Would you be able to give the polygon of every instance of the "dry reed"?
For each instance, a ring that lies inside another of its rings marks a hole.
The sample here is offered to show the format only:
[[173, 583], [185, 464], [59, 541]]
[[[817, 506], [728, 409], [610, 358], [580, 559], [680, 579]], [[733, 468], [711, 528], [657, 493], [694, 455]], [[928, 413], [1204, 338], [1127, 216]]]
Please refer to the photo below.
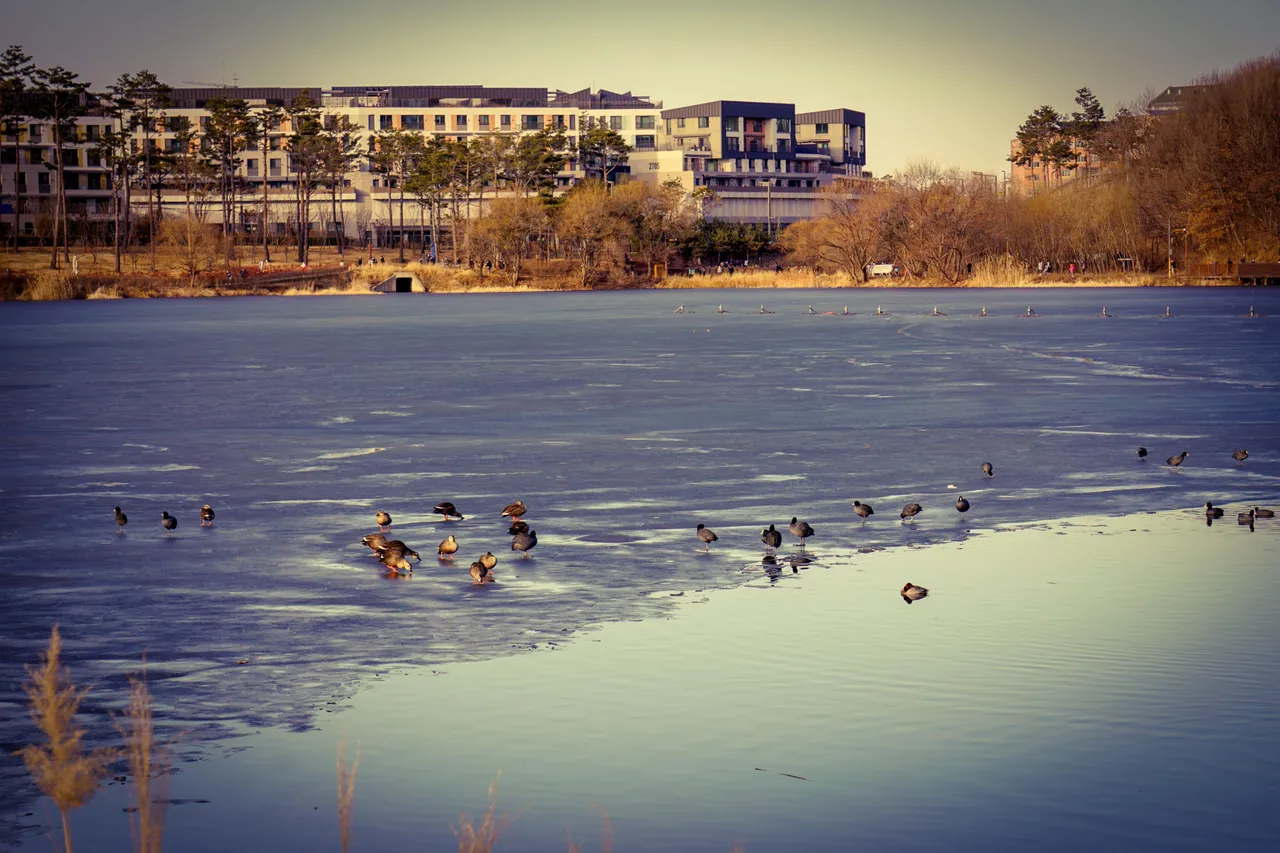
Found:
[[500, 771], [488, 788], [488, 806], [486, 812], [482, 815], [478, 827], [465, 812], [460, 814], [459, 825], [454, 831], [458, 841], [458, 853], [490, 853], [495, 847], [500, 837], [515, 819], [505, 812], [497, 813], [497, 791], [501, 773]]
[[130, 822], [135, 852], [140, 853], [161, 853], [164, 821], [167, 805], [168, 784], [172, 768], [172, 755], [168, 745], [157, 743], [154, 730], [153, 701], [145, 677], [130, 677], [131, 690], [129, 702], [122, 718], [115, 723], [123, 738], [132, 782], [133, 800]]
[[50, 301], [75, 299], [79, 294], [77, 289], [70, 276], [60, 271], [48, 270], [40, 270], [30, 274], [27, 285], [19, 298], [26, 301]]
[[[599, 807], [602, 815], [601, 842], [601, 849], [602, 853], [612, 853], [614, 838], [611, 822], [607, 812], [603, 807]], [[569, 837], [568, 848], [569, 853], [582, 853], [582, 847], [574, 842], [571, 836]]]
[[102, 747], [86, 752], [83, 745], [84, 730], [75, 723], [75, 716], [89, 688], [77, 688], [60, 659], [62, 644], [59, 630], [56, 624], [52, 630], [49, 644], [38, 667], [27, 666], [28, 682], [23, 686], [29, 701], [29, 713], [45, 737], [45, 744], [27, 746], [18, 752], [36, 784], [60, 811], [65, 853], [74, 852], [69, 819], [69, 810], [82, 806], [92, 798], [118, 755], [116, 750]]
[[337, 789], [337, 809], [342, 853], [348, 853], [350, 842], [353, 818], [356, 779], [359, 763], [359, 747], [357, 743], [356, 756], [349, 765], [347, 761], [347, 743], [345, 738], [338, 744], [336, 763]]

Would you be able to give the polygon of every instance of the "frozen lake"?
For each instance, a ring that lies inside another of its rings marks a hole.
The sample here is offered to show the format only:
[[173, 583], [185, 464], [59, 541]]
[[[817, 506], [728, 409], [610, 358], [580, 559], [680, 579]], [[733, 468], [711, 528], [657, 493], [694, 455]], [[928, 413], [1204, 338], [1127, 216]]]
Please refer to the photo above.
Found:
[[[90, 711], [115, 705], [144, 652], [163, 717], [205, 747], [272, 742], [285, 755], [322, 740], [321, 764], [333, 765], [329, 740], [276, 733], [367, 719], [360, 701], [382, 695], [420, 739], [448, 724], [428, 710], [416, 721], [388, 673], [448, 666], [521, 666], [514, 683], [547, 666], [543, 654], [493, 660], [529, 649], [581, 651], [596, 625], [678, 615], [699, 633], [698, 655], [717, 655], [718, 634], [684, 604], [691, 592], [795, 589], [860, 565], [865, 549], [936, 545], [912, 556], [938, 560], [974, 532], [1049, 520], [1272, 502], [1280, 492], [1280, 294], [1254, 289], [1117, 291], [704, 291], [401, 297], [173, 300], [0, 305], [0, 581], [5, 599], [0, 644], [0, 732], [7, 752], [30, 736], [21, 701], [21, 664], [34, 661], [54, 621], [61, 623], [73, 672], [96, 687]], [[489, 760], [444, 764], [487, 780], [543, 728], [526, 722], [574, 713], [554, 688], [573, 674], [551, 672], [540, 692], [524, 688], [479, 709]], [[962, 650], [999, 669], [1001, 648], [1035, 627], [1024, 618], [985, 638], [977, 614], [993, 600], [989, 593], [963, 605], [960, 621], [935, 625], [949, 606], [940, 595], [892, 614], [932, 624], [912, 653], [958, 660]], [[726, 691], [796, 671], [824, 682], [856, 662], [843, 635], [833, 657], [814, 649], [768, 655], [746, 682], [737, 648], [720, 671]], [[1178, 613], [1204, 628], [1205, 654], [1275, 655], [1277, 634], [1257, 628], [1244, 650], [1209, 616], [1188, 556]], [[387, 581], [359, 543], [380, 508], [393, 514], [393, 531], [427, 558], [411, 581]], [[774, 585], [761, 575], [759, 529], [796, 515], [815, 526], [803, 573], [790, 574], [794, 538], [779, 553], [787, 574]], [[1078, 648], [1062, 635], [1036, 645], [1046, 705], [1060, 711]], [[1245, 539], [1184, 512], [1187, 554], [1206, 541], [1230, 541], [1246, 569], [1276, 545], [1269, 527]], [[633, 843], [669, 844], [641, 830], [659, 804], [621, 785], [615, 802], [600, 798]], [[850, 836], [887, 850], [881, 830], [855, 835], [835, 823], [849, 806], [826, 800], [804, 841], [834, 850]], [[499, 509], [522, 497], [540, 541], [529, 561], [513, 559]], [[1242, 682], [1229, 724], [1274, 723], [1275, 690]], [[743, 693], [740, 713], [760, 718], [761, 735], [807, 725], [801, 708], [785, 709], [765, 691], [758, 707]], [[687, 849], [772, 835], [717, 812]], [[556, 784], [589, 780], [626, 761], [590, 753], [562, 755]], [[1185, 696], [1152, 694], [1150, 710], [1173, 737], [1195, 733]], [[525, 845], [563, 844], [562, 798], [550, 797], [549, 813], [526, 821]], [[1138, 619], [1087, 645], [1099, 657], [1133, 643], [1147, 628]], [[471, 588], [465, 566], [487, 549], [499, 556], [496, 586]], [[1254, 572], [1247, 596], [1219, 596], [1262, 619], [1267, 574]], [[1101, 712], [1055, 720], [1083, 737], [1124, 720]], [[1106, 566], [1146, 572], [1142, 534], [1128, 534], [1126, 560], [1109, 551]], [[1019, 744], [1039, 738], [1036, 707], [1005, 720]], [[669, 725], [710, 727], [671, 687]], [[604, 679], [582, 709], [631, 695], [631, 681]], [[960, 761], [973, 738], [954, 737], [930, 748], [943, 767]], [[861, 673], [864, 691], [898, 691], [890, 666]], [[449, 532], [462, 544], [454, 566], [438, 566], [430, 549]], [[777, 643], [766, 615], [742, 610], [765, 651]], [[1020, 568], [1005, 557], [980, 592], [1004, 589]], [[1143, 822], [1134, 845], [1169, 848], [1173, 836]], [[432, 781], [452, 792], [464, 785], [476, 812], [484, 790], [468, 777]], [[439, 500], [453, 500], [468, 519], [444, 525], [430, 511]], [[719, 533], [716, 552], [701, 554], [692, 528], [701, 521]], [[933, 805], [904, 780], [898, 809]], [[1034, 843], [1035, 833], [1010, 824], [1008, 850]], [[1145, 608], [1151, 576], [1119, 596]], [[1244, 773], [1250, 784], [1278, 783], [1272, 764]], [[198, 527], [198, 507], [207, 501], [219, 512], [215, 528]], [[896, 518], [907, 500], [926, 506], [913, 526]], [[850, 511], [855, 497], [877, 507], [865, 527]], [[20, 774], [7, 754], [3, 783], [18, 796]], [[612, 731], [624, 742], [641, 730], [626, 714]], [[129, 513], [127, 533], [117, 536], [111, 507]], [[180, 520], [172, 538], [158, 524], [162, 509]], [[975, 848], [997, 848], [996, 835], [968, 835]], [[965, 683], [946, 682], [946, 695], [967, 702]], [[1162, 462], [1183, 449], [1191, 454], [1178, 472]], [[974, 507], [963, 519], [951, 506], [962, 492]], [[348, 713], [325, 716], [374, 683]], [[857, 593], [836, 584], [825, 591], [838, 603]], [[893, 723], [904, 727], [914, 707], [905, 699]], [[1063, 600], [1053, 616], [1069, 620], [1073, 601]], [[786, 849], [787, 837], [749, 848]], [[1053, 752], [1054, 761], [1097, 761]]]

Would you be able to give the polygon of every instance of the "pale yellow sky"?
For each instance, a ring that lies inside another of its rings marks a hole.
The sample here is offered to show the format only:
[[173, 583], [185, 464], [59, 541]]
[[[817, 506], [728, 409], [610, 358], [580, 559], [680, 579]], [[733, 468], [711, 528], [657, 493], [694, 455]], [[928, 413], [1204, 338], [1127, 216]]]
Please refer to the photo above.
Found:
[[1028, 112], [1045, 102], [1069, 111], [1076, 88], [1090, 86], [1110, 111], [1149, 88], [1160, 89], [1277, 49], [1280, 5], [1270, 0], [1227, 0], [1212, 5], [1180, 0], [1064, 0], [1050, 4], [994, 0], [912, 2], [808, 0], [782, 4], [750, 0], [730, 4], [667, 0], [612, 6], [575, 0], [542, 3], [490, 0], [452, 3], [382, 0], [355, 5], [328, 0], [198, 3], [187, 0], [46, 0], [20, 4], [5, 14], [8, 41], [24, 45], [40, 65], [64, 65], [102, 88], [121, 73], [148, 67], [174, 86], [186, 81], [233, 82], [249, 85], [483, 84], [492, 86], [601, 87], [650, 95], [669, 107], [718, 99], [793, 101], [800, 110], [846, 107], [867, 113], [869, 167], [877, 174], [895, 171], [915, 157], [990, 173], [1005, 168], [1009, 139]]

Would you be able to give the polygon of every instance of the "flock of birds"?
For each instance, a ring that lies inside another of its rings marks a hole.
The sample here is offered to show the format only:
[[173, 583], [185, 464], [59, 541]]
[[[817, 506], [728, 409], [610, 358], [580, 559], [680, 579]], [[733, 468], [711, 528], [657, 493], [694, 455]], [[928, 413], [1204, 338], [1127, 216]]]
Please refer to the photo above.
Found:
[[[421, 561], [421, 555], [401, 540], [388, 538], [393, 518], [384, 510], [374, 514], [379, 531], [364, 536], [361, 541], [386, 569], [389, 577], [412, 575], [415, 563]], [[528, 510], [522, 499], [503, 507], [499, 517], [510, 521], [511, 551], [522, 553], [525, 559], [538, 543], [537, 534], [523, 518]], [[497, 558], [491, 551], [487, 551], [470, 564], [468, 571], [474, 586], [493, 582]], [[766, 552], [764, 560], [766, 570], [777, 565], [774, 553], [783, 543], [783, 534], [773, 523], [759, 533]], [[455, 536], [451, 533], [437, 545], [437, 558], [442, 563], [453, 563], [460, 546]], [[803, 548], [807, 539], [815, 535], [815, 529], [806, 521], [793, 516], [787, 528]], [[1274, 510], [1256, 507], [1237, 514], [1237, 523], [1253, 528], [1255, 520], [1275, 518]], [[443, 501], [432, 509], [447, 522], [465, 520], [453, 502]], [[929, 589], [909, 582], [899, 591], [903, 600], [909, 603], [928, 596]], [[712, 529], [699, 522], [694, 531], [707, 553], [719, 538]], [[919, 502], [908, 502], [898, 514], [902, 522], [912, 522], [925, 509]], [[851, 506], [864, 525], [874, 513], [872, 505], [855, 499]], [[1206, 523], [1223, 518], [1225, 511], [1207, 501], [1204, 506]], [[211, 505], [205, 504], [200, 510], [201, 527], [212, 527], [216, 515]], [[171, 535], [177, 527], [177, 519], [164, 510], [161, 515], [162, 528]], [[1166, 459], [1166, 464], [1175, 470], [1179, 469], [1190, 454], [1185, 450]], [[973, 504], [962, 495], [958, 495], [953, 506], [962, 516], [970, 510]], [[120, 533], [128, 523], [127, 516], [118, 505], [115, 509], [115, 522]], [[1232, 458], [1240, 466], [1250, 457], [1247, 450], [1241, 449], [1232, 453]], [[982, 462], [980, 471], [987, 479], [995, 477], [991, 462]], [[1148, 448], [1138, 447], [1137, 454], [1139, 461], [1146, 462]]]
[[[388, 539], [385, 534], [391, 530], [392, 518], [386, 511], [378, 511], [375, 516], [380, 532], [365, 535], [361, 541], [386, 568], [389, 576], [412, 575], [415, 562], [421, 562], [420, 554], [398, 539]], [[522, 518], [527, 512], [527, 507], [521, 499], [503, 508], [500, 517], [510, 519], [508, 534], [512, 536], [511, 550], [523, 552], [524, 559], [537, 544], [537, 534]], [[474, 586], [493, 582], [497, 557], [489, 550], [470, 564], [468, 571]], [[450, 534], [438, 544], [437, 555], [440, 562], [452, 563], [460, 547], [455, 536]], [[445, 501], [436, 505], [432, 510], [442, 516], [444, 522], [461, 521], [465, 518], [452, 502]]]

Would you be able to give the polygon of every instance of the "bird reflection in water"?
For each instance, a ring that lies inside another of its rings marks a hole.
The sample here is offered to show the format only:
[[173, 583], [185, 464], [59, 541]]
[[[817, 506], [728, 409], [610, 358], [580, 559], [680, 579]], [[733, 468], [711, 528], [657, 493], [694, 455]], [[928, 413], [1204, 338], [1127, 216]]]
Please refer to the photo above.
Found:
[[771, 555], [765, 555], [762, 559], [762, 568], [764, 573], [769, 579], [771, 583], [775, 583], [783, 573], [775, 556]]

